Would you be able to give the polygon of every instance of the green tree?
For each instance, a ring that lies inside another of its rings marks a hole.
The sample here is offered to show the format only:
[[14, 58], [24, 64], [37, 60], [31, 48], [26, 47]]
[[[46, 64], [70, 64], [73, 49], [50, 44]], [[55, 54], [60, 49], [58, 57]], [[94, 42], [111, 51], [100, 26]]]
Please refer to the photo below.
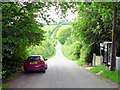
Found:
[[[36, 21], [37, 17], [40, 17], [42, 20], [48, 22], [46, 23], [51, 23], [49, 22], [54, 20], [51, 18], [50, 18], [49, 12], [47, 15], [46, 12], [51, 9], [49, 8], [52, 6], [56, 6], [56, 12], [58, 12], [60, 8], [61, 12], [62, 10], [62, 15], [59, 16], [65, 16], [65, 11], [66, 13], [67, 8], [73, 7], [73, 5], [66, 2], [63, 3], [59, 2], [51, 3], [53, 2], [22, 2], [24, 3], [16, 2], [3, 2], [2, 5], [2, 57], [3, 67], [3, 71], [8, 71], [4, 74], [8, 75], [12, 72], [17, 72], [15, 71], [19, 68], [20, 70], [23, 65], [23, 63], [27, 56], [27, 52], [26, 49], [32, 45], [39, 45], [42, 40], [44, 40], [44, 35], [43, 37], [44, 31], [40, 28], [44, 25], [41, 23]], [[39, 14], [35, 14], [38, 12], [39, 12]]]
[[[75, 37], [76, 37], [80, 40], [84, 40], [82, 41], [86, 44], [85, 46], [87, 45], [89, 49], [87, 56], [86, 55], [85, 59], [88, 63], [91, 62], [92, 58], [92, 53], [95, 53], [99, 55], [99, 43], [102, 42], [107, 41], [111, 41], [112, 37], [112, 33], [113, 17], [113, 12], [115, 7], [118, 7], [118, 12], [119, 14], [120, 12], [119, 7], [120, 9], [120, 3], [109, 2], [105, 3], [107, 2], [93, 2], [91, 3], [80, 3], [77, 8], [78, 14], [79, 15], [76, 22], [72, 23], [72, 25], [74, 28], [74, 33], [73, 33]], [[119, 43], [120, 42], [117, 38], [120, 35], [117, 35], [120, 34], [119, 31], [120, 30], [119, 23], [117, 25], [117, 31], [118, 33], [117, 32], [116, 39], [118, 41], [115, 43]], [[119, 15], [118, 13], [118, 17], [117, 22], [119, 22]], [[119, 52], [119, 50], [117, 50], [117, 55]], [[119, 46], [116, 47], [119, 48]], [[83, 44], [82, 46], [84, 46]]]
[[59, 33], [58, 37], [58, 41], [59, 40], [61, 44], [64, 44], [67, 39], [71, 34], [71, 32], [72, 28], [66, 28], [68, 29], [64, 29]]

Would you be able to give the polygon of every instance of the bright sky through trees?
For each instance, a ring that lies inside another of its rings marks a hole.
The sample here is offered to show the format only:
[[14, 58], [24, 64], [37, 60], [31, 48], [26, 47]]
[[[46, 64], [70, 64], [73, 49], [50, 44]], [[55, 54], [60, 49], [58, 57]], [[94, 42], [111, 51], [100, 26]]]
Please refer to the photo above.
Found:
[[[76, 17], [77, 19], [78, 14], [77, 16], [77, 12], [73, 13], [72, 13], [70, 9], [67, 10], [66, 17], [61, 19], [60, 20], [60, 16], [61, 12], [60, 12], [57, 14], [55, 10], [55, 8], [56, 7], [52, 6], [49, 11], [46, 12], [47, 15], [49, 13], [50, 14], [50, 18], [51, 18], [56, 22], [60, 22], [62, 20], [67, 21], [68, 19], [69, 23], [71, 20], [73, 22]], [[45, 23], [46, 25], [46, 22], [40, 18], [38, 17], [37, 16], [36, 20], [41, 23]], [[36, 13], [39, 14], [39, 13], [40, 12]], [[52, 21], [51, 24], [53, 23]]]

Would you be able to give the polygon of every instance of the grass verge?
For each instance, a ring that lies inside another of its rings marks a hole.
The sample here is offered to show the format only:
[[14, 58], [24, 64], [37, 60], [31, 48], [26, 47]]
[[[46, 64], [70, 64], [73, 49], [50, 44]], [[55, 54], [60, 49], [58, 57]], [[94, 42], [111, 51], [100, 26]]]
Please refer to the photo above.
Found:
[[82, 61], [78, 60], [77, 65], [82, 66], [86, 65], [84, 61]]
[[11, 74], [7, 79], [7, 81], [10, 81], [14, 79], [18, 74], [19, 73], [13, 73], [15, 74]]
[[120, 71], [111, 71], [107, 68], [105, 67], [107, 66], [101, 65], [100, 66], [96, 66], [96, 67], [90, 69], [91, 72], [96, 73], [100, 72], [102, 69], [103, 72], [99, 75], [110, 80], [120, 85], [119, 77], [120, 73]]
[[[3, 90], [9, 86], [10, 86], [10, 83], [7, 82], [15, 79], [15, 76], [16, 78], [18, 74], [19, 75], [22, 71], [23, 73], [23, 67], [21, 67], [22, 69], [20, 71], [20, 69], [15, 72], [10, 74], [10, 75], [5, 78], [2, 79], [3, 82], [2, 87]], [[0, 89], [1, 90], [1, 86]]]
[[7, 88], [9, 85], [10, 87], [10, 83], [5, 83], [7, 84], [2, 84], [2, 89], [0, 86], [0, 90]]
[[105, 70], [109, 68], [107, 68], [103, 65], [99, 65], [101, 66], [97, 66], [95, 67], [90, 69], [91, 72], [96, 73], [100, 72], [102, 70], [103, 71], [107, 71]]

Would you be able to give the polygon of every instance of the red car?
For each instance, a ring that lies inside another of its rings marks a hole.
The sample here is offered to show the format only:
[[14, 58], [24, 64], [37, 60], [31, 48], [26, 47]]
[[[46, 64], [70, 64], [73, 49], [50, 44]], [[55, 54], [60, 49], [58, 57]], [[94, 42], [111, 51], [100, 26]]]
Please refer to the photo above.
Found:
[[43, 71], [43, 73], [45, 73], [47, 68], [47, 63], [44, 61], [48, 60], [43, 57], [44, 56], [38, 55], [31, 55], [33, 56], [29, 56], [25, 62], [24, 67], [24, 72], [31, 71], [37, 71], [35, 70]]

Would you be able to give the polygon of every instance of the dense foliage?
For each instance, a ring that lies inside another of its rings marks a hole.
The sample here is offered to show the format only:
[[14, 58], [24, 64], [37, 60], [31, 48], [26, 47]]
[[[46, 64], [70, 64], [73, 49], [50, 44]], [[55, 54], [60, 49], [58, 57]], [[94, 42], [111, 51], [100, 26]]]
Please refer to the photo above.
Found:
[[73, 26], [69, 25], [64, 25], [62, 24], [60, 28], [59, 26], [59, 30], [57, 27], [57, 31], [56, 29], [54, 33], [53, 32], [54, 38], [58, 39], [58, 36], [60, 32], [64, 29], [71, 27]]
[[80, 51], [82, 47], [81, 43], [82, 42], [73, 40], [73, 35], [72, 34], [73, 30], [72, 27], [69, 27], [65, 29], [60, 30], [62, 31], [56, 34], [58, 34], [58, 39], [59, 41], [62, 45], [62, 53], [68, 58], [74, 60], [76, 60], [80, 58]]
[[66, 28], [68, 29], [63, 29], [59, 34], [58, 39], [61, 44], [64, 44], [67, 39], [67, 36], [68, 38], [71, 34], [71, 30], [73, 29], [69, 28]]
[[[117, 47], [116, 49], [118, 57], [120, 54], [119, 50], [120, 46], [120, 39], [118, 38], [120, 34], [119, 30], [120, 30], [119, 20], [120, 18], [119, 14], [120, 12], [120, 3], [116, 3], [110, 2], [106, 3], [101, 2], [101, 3], [96, 2], [92, 2], [90, 5], [88, 4], [81, 3], [77, 8], [78, 14], [79, 15], [76, 21], [77, 22], [72, 23], [72, 25], [74, 29], [73, 33], [77, 40], [81, 41], [81, 40], [83, 41], [82, 45], [84, 49], [84, 51], [86, 51], [85, 57], [84, 58], [80, 58], [80, 62], [81, 61], [85, 60], [87, 63], [90, 63], [92, 59], [92, 54], [95, 53], [98, 55], [100, 54], [99, 47], [100, 49], [99, 44], [105, 41], [111, 41], [112, 39], [112, 32], [113, 22], [113, 18], [114, 10], [115, 6], [118, 7], [118, 12], [117, 23], [117, 27], [116, 42]], [[81, 53], [80, 57], [84, 56], [83, 55], [82, 50]]]
[[[9, 2], [3, 2], [2, 5], [2, 60], [3, 66], [2, 70], [5, 77], [6, 76], [13, 72], [19, 71], [22, 69], [24, 61], [29, 54], [28, 53], [27, 48], [31, 46], [38, 45], [40, 44], [43, 39], [44, 41], [44, 31], [40, 28], [44, 25], [43, 24], [37, 21], [37, 17], [41, 17], [39, 18], [47, 23], [49, 23], [54, 20], [48, 16], [50, 16], [48, 12], [47, 14], [45, 13], [49, 10], [51, 6], [56, 6], [56, 12], [59, 13], [60, 11], [62, 12], [60, 16], [63, 17], [65, 16], [65, 12], [66, 12], [68, 8], [74, 7], [74, 5], [70, 4], [69, 4], [66, 2], [62, 3], [60, 2], [56, 3], [46, 2]], [[50, 44], [49, 41], [46, 41], [47, 46], [48, 45]], [[51, 53], [53, 53], [52, 51], [51, 49]], [[47, 50], [46, 52], [48, 52]], [[63, 9], [64, 8], [66, 9]], [[51, 48], [51, 45], [50, 46]]]
[[38, 46], [32, 46], [27, 49], [27, 50], [30, 56], [31, 55], [41, 55], [45, 57], [46, 58], [48, 58], [54, 55], [55, 54], [55, 50], [54, 45], [55, 47], [56, 43], [54, 40], [50, 39], [46, 39], [45, 41], [41, 41], [43, 42]]
[[[112, 33], [114, 9], [116, 7], [118, 8], [117, 13], [118, 11], [117, 20], [117, 25], [116, 42], [116, 55], [119, 56], [120, 56], [120, 37], [119, 39], [120, 31], [119, 32], [120, 28], [119, 22], [120, 20], [120, 3], [108, 2], [98, 2], [84, 3], [80, 2], [82, 3], [75, 3], [77, 4], [76, 9], [78, 13], [78, 16], [75, 22], [71, 23], [73, 30], [71, 31], [71, 35], [63, 35], [66, 34], [64, 33], [61, 32], [61, 36], [60, 34], [58, 40], [63, 44], [62, 51], [63, 49], [63, 54], [70, 59], [75, 60], [76, 60], [75, 55], [76, 55], [79, 57], [78, 62], [79, 65], [89, 64], [92, 62], [93, 54], [93, 53], [97, 53], [95, 54], [100, 55], [100, 43], [107, 41], [112, 41]], [[76, 42], [80, 42], [79, 44], [75, 45]], [[79, 50], [77, 50], [78, 46], [80, 47]], [[73, 54], [76, 53], [78, 54]], [[67, 33], [69, 34], [69, 32]]]
[[10, 72], [16, 72], [16, 70], [21, 69], [21, 66], [23, 66], [23, 63], [25, 59], [28, 55], [27, 54], [26, 47], [30, 47], [28, 46], [33, 45], [39, 44], [41, 40], [43, 40], [44, 37], [43, 36], [44, 31], [39, 28], [38, 27], [42, 26], [33, 18], [35, 18], [34, 11], [37, 11], [35, 10], [31, 10], [29, 6], [29, 4], [23, 11], [22, 8], [21, 4], [15, 4], [12, 2], [6, 3], [8, 2], [4, 2], [2, 5], [2, 38], [2, 55], [3, 71], [6, 71], [6, 75], [9, 75]]

